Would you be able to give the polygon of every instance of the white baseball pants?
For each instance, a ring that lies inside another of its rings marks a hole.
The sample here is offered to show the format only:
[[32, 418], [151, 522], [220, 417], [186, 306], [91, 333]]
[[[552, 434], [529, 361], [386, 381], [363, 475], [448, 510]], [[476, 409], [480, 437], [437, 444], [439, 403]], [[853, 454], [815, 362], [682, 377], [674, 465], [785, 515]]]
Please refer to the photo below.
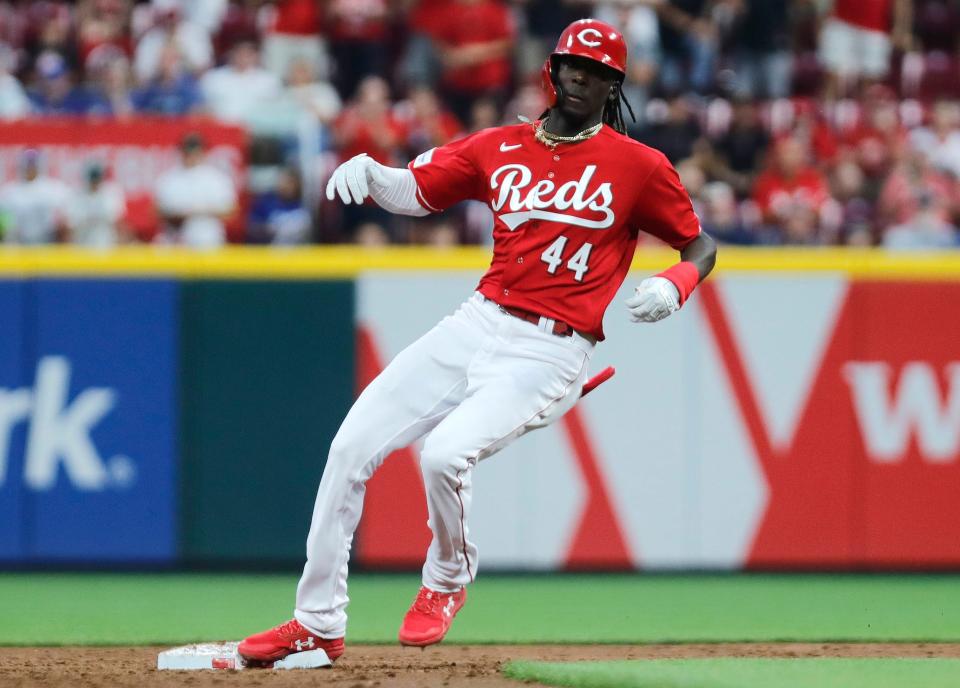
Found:
[[576, 333], [566, 338], [549, 333], [554, 322], [542, 317], [539, 326], [502, 312], [497, 305], [476, 293], [455, 312], [399, 354], [359, 396], [334, 438], [318, 492], [307, 542], [307, 560], [297, 591], [295, 617], [310, 630], [326, 638], [344, 637], [346, 626], [348, 552], [361, 515], [366, 482], [389, 454], [425, 436], [420, 460], [433, 536], [423, 569], [423, 585], [436, 591], [451, 592], [472, 581], [477, 572], [478, 552], [469, 537], [467, 522], [471, 501], [471, 470], [478, 461], [490, 456], [527, 431], [554, 422], [577, 402], [586, 377], [594, 343]]

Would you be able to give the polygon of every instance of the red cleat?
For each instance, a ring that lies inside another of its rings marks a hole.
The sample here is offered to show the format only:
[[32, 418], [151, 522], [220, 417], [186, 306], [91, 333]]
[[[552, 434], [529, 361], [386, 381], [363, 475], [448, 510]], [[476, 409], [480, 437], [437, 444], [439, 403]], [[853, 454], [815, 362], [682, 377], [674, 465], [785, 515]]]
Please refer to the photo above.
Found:
[[456, 614], [464, 605], [467, 591], [463, 588], [454, 593], [445, 593], [433, 591], [425, 587], [421, 587], [413, 604], [403, 619], [399, 633], [399, 641], [402, 645], [423, 647], [440, 642], [448, 631]]
[[298, 620], [294, 619], [268, 630], [248, 637], [239, 644], [238, 652], [244, 659], [256, 663], [272, 663], [294, 653], [320, 649], [324, 650], [332, 662], [344, 653], [344, 639], [323, 639], [301, 625]]

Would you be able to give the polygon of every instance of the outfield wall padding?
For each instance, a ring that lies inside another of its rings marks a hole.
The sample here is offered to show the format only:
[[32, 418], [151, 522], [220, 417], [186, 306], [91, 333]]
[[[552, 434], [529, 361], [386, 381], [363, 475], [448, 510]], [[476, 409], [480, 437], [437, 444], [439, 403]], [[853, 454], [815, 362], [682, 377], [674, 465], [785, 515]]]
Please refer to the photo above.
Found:
[[[960, 274], [960, 253], [893, 255], [877, 251], [739, 251], [723, 248], [718, 270], [679, 313], [656, 325], [630, 324], [622, 303], [639, 280], [676, 258], [672, 252], [642, 251], [606, 316], [607, 340], [597, 350], [590, 367], [616, 366], [618, 374], [551, 427], [531, 433], [476, 468], [470, 526], [484, 570], [835, 569], [960, 569]], [[232, 249], [210, 254], [138, 247], [107, 254], [57, 248], [0, 250], [0, 566], [299, 566], [328, 446], [358, 387], [471, 294], [489, 256], [484, 250], [362, 252], [345, 247], [300, 250]], [[416, 570], [429, 540], [416, 445], [389, 460], [371, 481], [353, 555], [357, 566]]]
[[255, 282], [199, 281], [184, 283], [181, 293], [183, 307], [180, 454], [183, 467], [182, 555], [186, 561], [245, 562], [301, 559], [314, 498], [325, 461], [327, 448], [353, 397], [353, 285], [348, 282]]
[[0, 281], [0, 533], [0, 562], [12, 565], [228, 565], [238, 563], [267, 566], [301, 560], [316, 487], [321, 476], [328, 446], [354, 395], [354, 284], [344, 280], [285, 281], [38, 278]]

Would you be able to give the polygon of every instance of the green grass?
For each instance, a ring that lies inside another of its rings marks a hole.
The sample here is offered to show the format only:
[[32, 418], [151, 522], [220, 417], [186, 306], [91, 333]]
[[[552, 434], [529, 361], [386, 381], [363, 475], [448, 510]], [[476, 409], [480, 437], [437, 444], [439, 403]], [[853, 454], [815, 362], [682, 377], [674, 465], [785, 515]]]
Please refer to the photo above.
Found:
[[[539, 576], [500, 577], [484, 576], [469, 589], [469, 599], [447, 640], [458, 643], [614, 643], [760, 641], [960, 641], [960, 576]], [[168, 644], [243, 637], [291, 617], [297, 577], [270, 575], [0, 574], [0, 644]], [[398, 624], [420, 584], [417, 576], [352, 576], [349, 642], [394, 643]]]
[[503, 673], [512, 678], [537, 681], [548, 685], [578, 688], [956, 688], [960, 679], [960, 660], [952, 659], [700, 659], [696, 660], [676, 660], [558, 663], [518, 662], [508, 664]]

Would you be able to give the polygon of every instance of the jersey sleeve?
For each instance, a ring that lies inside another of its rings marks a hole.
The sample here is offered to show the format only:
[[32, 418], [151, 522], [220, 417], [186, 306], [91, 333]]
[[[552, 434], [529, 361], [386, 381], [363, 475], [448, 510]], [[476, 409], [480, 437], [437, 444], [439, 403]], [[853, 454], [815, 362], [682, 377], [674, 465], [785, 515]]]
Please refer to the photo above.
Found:
[[420, 155], [408, 165], [417, 183], [417, 200], [426, 209], [433, 212], [444, 210], [464, 200], [483, 200], [482, 191], [482, 183], [483, 177], [476, 159], [481, 140], [478, 133], [430, 150]]
[[678, 173], [666, 158], [662, 157], [656, 168], [651, 172], [642, 189], [638, 199], [634, 221], [637, 228], [664, 241], [677, 250], [681, 250], [700, 234], [700, 223], [694, 211], [688, 194], [682, 185]]

